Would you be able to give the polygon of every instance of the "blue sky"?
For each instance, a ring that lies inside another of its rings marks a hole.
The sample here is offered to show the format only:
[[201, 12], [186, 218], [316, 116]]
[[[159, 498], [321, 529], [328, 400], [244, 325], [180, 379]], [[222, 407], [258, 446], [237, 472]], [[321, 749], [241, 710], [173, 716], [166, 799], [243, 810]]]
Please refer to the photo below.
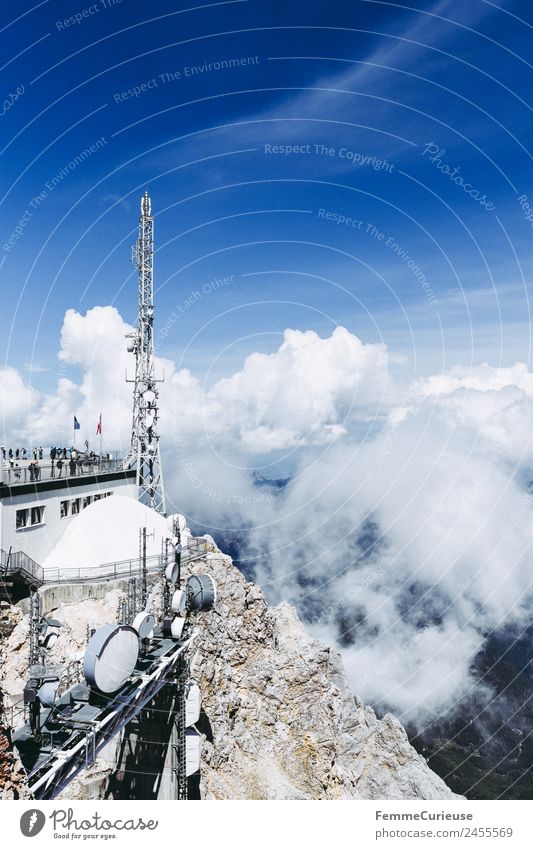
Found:
[[[409, 0], [409, 6], [372, 0], [285, 3], [250, 0], [209, 4], [96, 0], [12, 4], [0, 27], [4, 102], [0, 107], [1, 301], [0, 436], [6, 445], [69, 444], [74, 412], [91, 444], [103, 409], [105, 449], [127, 450], [132, 411], [123, 334], [136, 317], [136, 280], [131, 258], [142, 192], [149, 188], [156, 222], [156, 353], [169, 361], [161, 393], [161, 435], [168, 510], [180, 509], [204, 530], [251, 528], [248, 548], [260, 582], [272, 596], [305, 604], [309, 596], [333, 612], [351, 596], [353, 620], [368, 622], [345, 657], [349, 676], [363, 697], [382, 703], [385, 697], [401, 716], [438, 715], [471, 688], [473, 661], [485, 635], [509, 622], [518, 629], [530, 625], [532, 502], [522, 487], [533, 469], [530, 297], [533, 194], [531, 159], [531, 4], [524, 1]], [[429, 625], [421, 641], [413, 585], [433, 590]], [[254, 485], [251, 470], [293, 479], [281, 497]], [[368, 558], [366, 525], [370, 516], [385, 544]], [[324, 614], [319, 637], [337, 643], [339, 625]]]
[[[532, 228], [524, 203], [533, 204], [530, 135], [531, 14], [528, 2], [412, 2], [409, 8], [386, 2], [231, 2], [202, 5], [132, 1], [20, 3], [1, 29], [3, 66], [2, 169], [1, 328], [4, 363], [22, 370], [33, 363], [32, 383], [47, 391], [55, 382], [60, 331], [65, 311], [114, 303], [128, 322], [135, 319], [135, 280], [130, 258], [142, 190], [149, 188], [156, 217], [157, 318], [160, 328], [176, 309], [179, 316], [158, 351], [209, 380], [233, 373], [248, 353], [275, 351], [285, 328], [312, 329], [326, 336], [340, 323], [366, 342], [382, 341], [418, 375], [485, 360], [494, 365], [530, 360], [529, 303]], [[100, 139], [98, 148], [73, 169], [68, 163]], [[460, 175], [474, 197], [450, 177]], [[210, 285], [228, 276], [228, 285]]]

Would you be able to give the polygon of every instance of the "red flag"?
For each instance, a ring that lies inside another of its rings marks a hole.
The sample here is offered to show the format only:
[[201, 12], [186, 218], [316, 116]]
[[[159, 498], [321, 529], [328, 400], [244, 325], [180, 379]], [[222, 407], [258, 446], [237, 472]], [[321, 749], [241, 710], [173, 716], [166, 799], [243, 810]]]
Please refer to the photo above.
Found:
[[100, 414], [96, 432], [96, 435], [101, 435], [102, 433], [102, 414]]

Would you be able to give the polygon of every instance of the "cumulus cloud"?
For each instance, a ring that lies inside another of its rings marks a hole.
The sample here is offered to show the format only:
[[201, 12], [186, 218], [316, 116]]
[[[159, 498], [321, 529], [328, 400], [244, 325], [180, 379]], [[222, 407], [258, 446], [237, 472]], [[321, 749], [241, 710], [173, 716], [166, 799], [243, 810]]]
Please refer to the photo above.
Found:
[[[354, 689], [372, 703], [395, 710], [405, 720], [420, 724], [450, 708], [473, 688], [479, 701], [489, 697], [489, 690], [471, 677], [472, 661], [492, 630], [529, 623], [532, 581], [533, 505], [528, 486], [532, 457], [533, 376], [522, 363], [506, 370], [485, 365], [470, 369], [460, 368], [408, 384], [393, 384], [388, 370], [392, 357], [383, 345], [366, 344], [340, 326], [324, 339], [312, 331], [287, 330], [278, 349], [269, 354], [252, 353], [235, 374], [206, 387], [195, 374], [159, 359], [156, 368], [167, 377], [162, 387], [162, 436], [167, 499], [195, 521], [220, 534], [239, 531], [243, 566], [253, 569], [272, 602], [285, 598], [295, 603], [316, 635], [341, 648]], [[70, 423], [73, 407], [96, 422], [100, 407], [113, 427], [114, 448], [128, 445], [131, 389], [123, 382], [126, 368], [133, 377], [133, 363], [125, 351], [124, 336], [130, 329], [113, 307], [91, 309], [85, 316], [68, 311], [61, 335], [60, 361], [74, 373], [61, 377], [54, 394], [36, 393], [12, 368], [5, 373], [4, 425], [24, 434], [30, 407], [33, 427], [46, 441], [57, 441], [57, 421]], [[279, 490], [255, 480], [250, 471], [271, 462], [291, 476], [289, 485]]]
[[280, 348], [271, 354], [254, 353], [247, 357], [241, 370], [204, 391], [188, 371], [181, 371], [173, 376], [170, 386], [175, 412], [181, 416], [185, 429], [190, 421], [189, 437], [195, 439], [200, 421], [202, 435], [219, 442], [222, 438], [225, 444], [250, 454], [261, 454], [327, 443], [347, 434], [350, 423], [378, 413], [386, 399], [388, 380], [388, 356], [384, 345], [378, 344], [365, 345], [343, 327], [337, 327], [329, 338], [322, 338], [313, 331], [286, 330]]

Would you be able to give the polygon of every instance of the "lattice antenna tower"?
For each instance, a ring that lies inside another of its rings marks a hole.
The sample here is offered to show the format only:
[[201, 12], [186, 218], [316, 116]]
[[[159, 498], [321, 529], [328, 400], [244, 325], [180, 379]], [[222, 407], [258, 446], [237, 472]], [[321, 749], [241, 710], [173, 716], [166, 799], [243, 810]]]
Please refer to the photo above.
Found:
[[158, 428], [159, 410], [158, 383], [163, 382], [155, 377], [153, 332], [154, 310], [153, 287], [154, 223], [151, 211], [151, 201], [146, 190], [141, 201], [141, 215], [139, 219], [138, 240], [132, 251], [132, 260], [138, 271], [138, 317], [136, 330], [129, 337], [128, 351], [135, 353], [136, 365], [134, 383], [131, 443], [131, 462], [136, 464], [136, 479], [139, 501], [165, 515], [165, 503]]

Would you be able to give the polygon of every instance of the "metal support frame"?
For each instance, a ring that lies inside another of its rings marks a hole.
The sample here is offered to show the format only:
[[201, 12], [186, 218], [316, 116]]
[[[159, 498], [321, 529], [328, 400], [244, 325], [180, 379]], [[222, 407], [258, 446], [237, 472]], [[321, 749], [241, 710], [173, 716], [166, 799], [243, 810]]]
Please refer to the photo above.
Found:
[[186, 699], [187, 685], [190, 675], [189, 661], [186, 655], [181, 654], [176, 671], [176, 679], [178, 698], [175, 725], [178, 743], [173, 746], [173, 771], [176, 782], [176, 799], [183, 800], [188, 799], [188, 784], [186, 768]]
[[158, 383], [163, 382], [155, 377], [153, 333], [154, 306], [153, 291], [154, 219], [151, 214], [151, 202], [146, 190], [141, 202], [137, 245], [133, 252], [133, 261], [138, 270], [138, 317], [136, 330], [130, 336], [130, 348], [135, 354], [136, 362], [133, 401], [133, 414], [130, 457], [136, 464], [136, 481], [138, 489], [138, 500], [165, 515], [165, 503], [158, 431], [159, 406], [158, 401]]
[[39, 627], [41, 616], [41, 602], [38, 590], [32, 589], [30, 597], [30, 608], [29, 637], [29, 666], [37, 664], [42, 661], [42, 654], [39, 643]]
[[140, 575], [140, 610], [145, 610], [146, 608], [148, 596], [147, 583], [147, 548], [146, 544], [147, 536], [147, 531], [145, 526], [139, 530], [139, 553]]
[[194, 634], [169, 654], [161, 657], [154, 670], [142, 676], [129, 692], [122, 691], [119, 697], [109, 702], [101, 719], [95, 721], [90, 729], [80, 728], [77, 735], [74, 722], [73, 727], [74, 739], [70, 740], [70, 744], [54, 751], [50, 756], [28, 775], [28, 788], [35, 799], [55, 799], [77, 775], [93, 763], [99, 753], [145, 706], [165, 686], [175, 680], [176, 668], [182, 654], [186, 652], [194, 638]]
[[137, 581], [136, 577], [130, 577], [128, 584], [127, 616], [127, 621], [131, 624], [137, 612]]

